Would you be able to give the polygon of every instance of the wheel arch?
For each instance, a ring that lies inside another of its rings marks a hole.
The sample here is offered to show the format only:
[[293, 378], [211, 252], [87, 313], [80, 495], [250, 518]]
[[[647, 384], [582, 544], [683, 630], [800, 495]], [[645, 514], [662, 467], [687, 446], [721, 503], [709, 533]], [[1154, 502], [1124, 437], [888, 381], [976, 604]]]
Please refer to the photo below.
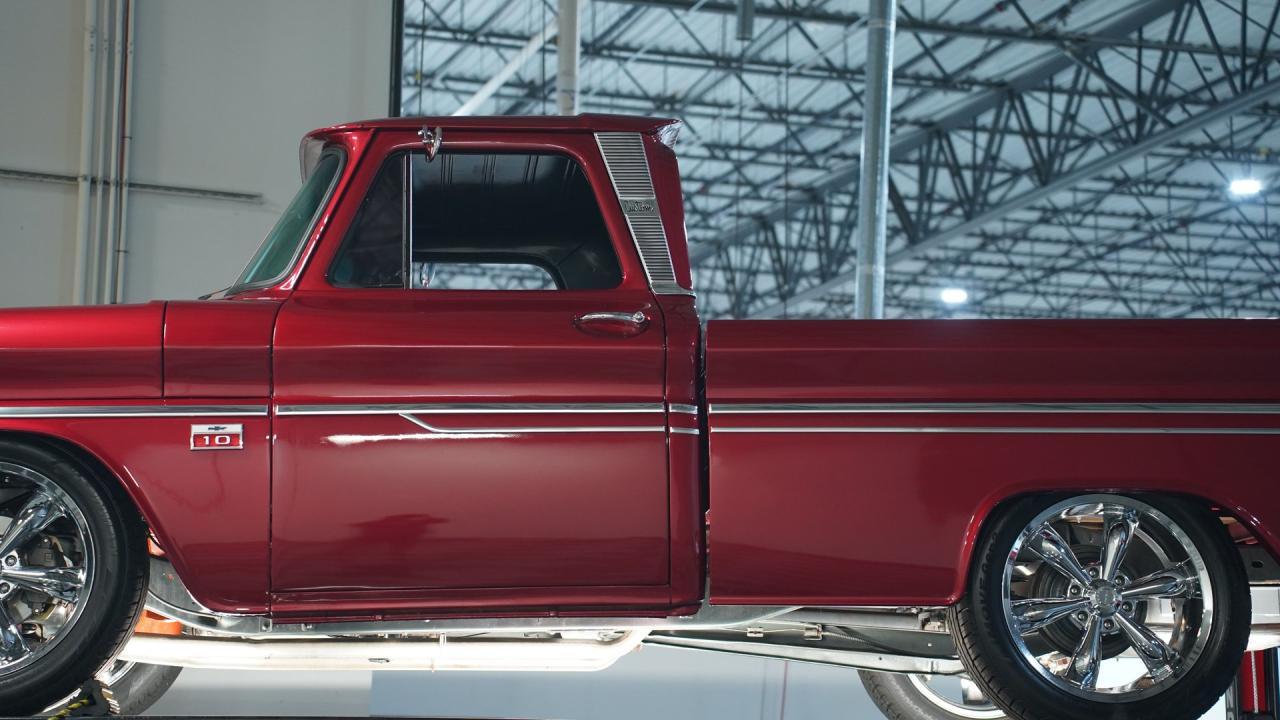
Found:
[[154, 513], [137, 487], [126, 480], [128, 474], [115, 467], [102, 456], [74, 440], [51, 433], [25, 429], [0, 428], [0, 440], [9, 440], [46, 449], [79, 464], [108, 490], [114, 493], [130, 507], [135, 510], [149, 533], [155, 536], [164, 547], [163, 532], [153, 520]]
[[1216, 517], [1226, 525], [1233, 523], [1242, 529], [1239, 537], [1233, 532], [1232, 537], [1237, 546], [1251, 546], [1264, 548], [1274, 564], [1280, 567], [1280, 552], [1270, 544], [1258, 518], [1231, 503], [1213, 499], [1202, 494], [1124, 486], [1120, 487], [1100, 488], [1065, 487], [1056, 489], [1017, 492], [989, 498], [973, 516], [964, 537], [954, 590], [947, 604], [955, 604], [964, 596], [972, 577], [977, 549], [1000, 515], [1014, 504], [1030, 497], [1037, 496], [1045, 498], [1047, 504], [1068, 496], [1100, 493], [1175, 498], [1191, 504]]

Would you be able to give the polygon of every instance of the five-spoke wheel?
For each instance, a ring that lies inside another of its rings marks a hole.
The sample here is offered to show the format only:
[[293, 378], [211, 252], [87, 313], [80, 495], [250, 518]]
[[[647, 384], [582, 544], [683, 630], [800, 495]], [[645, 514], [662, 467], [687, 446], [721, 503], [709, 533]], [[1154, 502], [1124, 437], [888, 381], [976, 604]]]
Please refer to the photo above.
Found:
[[1007, 508], [984, 535], [966, 599], [952, 610], [952, 623], [962, 657], [987, 695], [1012, 715], [1028, 718], [1091, 714], [1102, 717], [1198, 717], [1225, 689], [1244, 649], [1249, 629], [1249, 591], [1241, 562], [1219, 521], [1200, 507], [1177, 499], [1099, 494], [1052, 500], [1029, 498]]
[[[1175, 681], [1197, 660], [1213, 628], [1212, 583], [1202, 555], [1173, 521], [1147, 504], [1131, 498], [1112, 497], [1060, 502], [1037, 516], [1014, 545], [1004, 566], [1007, 628], [1027, 663], [1044, 677], [1068, 691], [1090, 698], [1107, 695], [1133, 696], [1153, 693]], [[1127, 660], [1133, 656], [1142, 662], [1138, 667]]]

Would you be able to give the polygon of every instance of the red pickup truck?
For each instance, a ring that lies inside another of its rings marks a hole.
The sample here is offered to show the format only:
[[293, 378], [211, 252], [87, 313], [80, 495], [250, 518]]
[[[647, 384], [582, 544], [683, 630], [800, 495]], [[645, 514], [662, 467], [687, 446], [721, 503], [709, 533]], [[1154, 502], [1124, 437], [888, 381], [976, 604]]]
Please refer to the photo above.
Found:
[[[900, 672], [970, 674], [992, 700], [1017, 717], [1195, 718], [1226, 689], [1251, 635], [1255, 646], [1280, 644], [1274, 617], [1251, 612], [1251, 589], [1280, 582], [1280, 324], [1274, 321], [699, 321], [691, 282], [672, 120], [584, 115], [579, 117], [390, 119], [315, 130], [302, 143], [303, 186], [235, 285], [201, 300], [0, 312], [0, 714], [35, 712], [71, 691], [110, 659], [214, 667], [597, 670], [645, 642]], [[180, 623], [181, 633], [130, 635], [143, 609]]]

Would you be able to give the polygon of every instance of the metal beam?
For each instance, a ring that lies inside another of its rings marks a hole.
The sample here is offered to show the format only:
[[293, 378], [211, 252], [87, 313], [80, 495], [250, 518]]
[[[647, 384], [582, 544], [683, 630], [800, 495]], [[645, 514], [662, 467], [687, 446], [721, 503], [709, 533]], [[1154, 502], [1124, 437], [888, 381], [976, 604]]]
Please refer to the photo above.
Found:
[[544, 46], [557, 34], [559, 19], [552, 21], [541, 31], [530, 38], [522, 48], [496, 73], [452, 114], [458, 116], [471, 115], [486, 101], [490, 98]]
[[[1062, 175], [1050, 182], [990, 209], [966, 221], [957, 224], [889, 255], [887, 263], [892, 264], [919, 254], [977, 230], [983, 226], [1008, 214], [1025, 208], [1132, 159], [1139, 157], [1155, 149], [1269, 99], [1280, 92], [1280, 79], [1276, 79], [1238, 97], [1180, 122], [1165, 130]], [[752, 317], [773, 317], [783, 313], [790, 304], [820, 297], [855, 277], [855, 272], [843, 272], [756, 313]]]
[[[1211, 44], [1165, 41], [1148, 37], [1140, 40], [1122, 35], [1109, 34], [1104, 30], [1094, 33], [1048, 30], [1039, 27], [1028, 30], [979, 24], [974, 22], [957, 23], [902, 17], [896, 23], [899, 32], [933, 37], [977, 39], [1053, 46], [1091, 44], [1099, 44], [1114, 48], [1139, 49], [1156, 51], [1167, 50], [1183, 53], [1216, 55], [1219, 51]], [[816, 8], [798, 8], [780, 4], [757, 8], [755, 14], [769, 20], [793, 21], [847, 28], [863, 20], [863, 14]], [[600, 2], [637, 7], [676, 10], [687, 10], [695, 5], [694, 0], [596, 0]], [[1243, 56], [1264, 64], [1280, 56], [1280, 52], [1267, 50], [1265, 46], [1255, 51], [1239, 46], [1221, 48], [1227, 56]], [[709, 14], [732, 14], [739, 11], [740, 3], [721, 1], [699, 3], [698, 9]]]
[[885, 261], [888, 204], [888, 185], [890, 120], [893, 68], [893, 41], [896, 12], [895, 0], [872, 0], [868, 22], [867, 67], [868, 80], [864, 94], [864, 122], [862, 139], [857, 240], [855, 317], [862, 319], [882, 318], [884, 314]]
[[[1059, 49], [1045, 55], [1028, 70], [1012, 78], [1004, 87], [991, 89], [978, 93], [938, 119], [932, 126], [905, 133], [893, 139], [890, 148], [890, 161], [897, 161], [926, 144], [934, 133], [947, 131], [964, 125], [1001, 104], [1011, 91], [1018, 92], [1037, 88], [1050, 78], [1075, 66], [1075, 61]], [[728, 229], [712, 240], [694, 243], [690, 250], [691, 261], [698, 263], [713, 255], [717, 247], [736, 242], [756, 232], [761, 225], [782, 220], [793, 212], [814, 202], [816, 194], [835, 188], [847, 187], [858, 177], [860, 162], [853, 161], [838, 166], [811, 182], [804, 188], [790, 191], [785, 198]], [[1156, 0], [1142, 5], [1099, 30], [1102, 36], [1127, 35], [1184, 5], [1188, 0]], [[1079, 47], [1079, 51], [1092, 52], [1104, 46], [1087, 44]]]

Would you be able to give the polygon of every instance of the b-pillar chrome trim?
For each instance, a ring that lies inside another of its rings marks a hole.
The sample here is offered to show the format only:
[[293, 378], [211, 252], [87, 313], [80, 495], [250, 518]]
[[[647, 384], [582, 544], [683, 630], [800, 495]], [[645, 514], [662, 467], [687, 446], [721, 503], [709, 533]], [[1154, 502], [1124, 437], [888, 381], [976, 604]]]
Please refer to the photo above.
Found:
[[599, 132], [595, 137], [615, 192], [623, 210], [629, 230], [653, 292], [659, 294], [692, 295], [691, 291], [678, 285], [667, 237], [660, 213], [641, 133]]

